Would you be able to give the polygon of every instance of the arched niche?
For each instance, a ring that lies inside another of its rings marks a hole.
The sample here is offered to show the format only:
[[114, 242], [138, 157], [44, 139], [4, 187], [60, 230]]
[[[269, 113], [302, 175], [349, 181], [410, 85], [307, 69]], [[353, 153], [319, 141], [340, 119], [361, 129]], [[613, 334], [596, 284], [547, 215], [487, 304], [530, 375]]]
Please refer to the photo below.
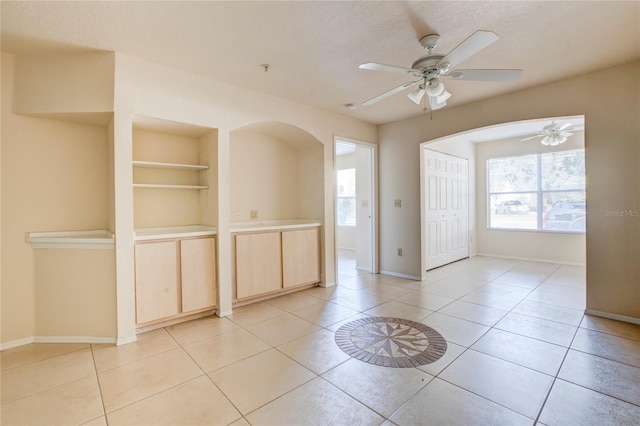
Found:
[[323, 219], [324, 213], [324, 147], [321, 141], [301, 128], [283, 122], [257, 122], [230, 131], [230, 221], [241, 222], [252, 220]]

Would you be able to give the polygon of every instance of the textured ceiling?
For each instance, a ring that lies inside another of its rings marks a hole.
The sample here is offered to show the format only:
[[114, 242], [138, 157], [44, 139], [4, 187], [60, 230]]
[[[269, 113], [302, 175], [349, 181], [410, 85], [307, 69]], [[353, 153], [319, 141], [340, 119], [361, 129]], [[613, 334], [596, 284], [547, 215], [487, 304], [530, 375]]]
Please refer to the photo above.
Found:
[[[99, 50], [114, 51], [134, 56], [375, 123], [384, 123], [423, 114], [422, 107], [413, 104], [402, 92], [369, 107], [359, 106], [364, 101], [408, 80], [405, 76], [357, 69], [360, 63], [377, 62], [408, 67], [425, 52], [417, 41], [424, 35], [436, 32], [442, 36], [436, 52], [447, 53], [476, 30], [491, 30], [501, 37], [498, 41], [461, 64], [460, 68], [523, 68], [525, 77], [515, 83], [446, 81], [447, 90], [454, 94], [448, 102], [450, 107], [559, 79], [640, 59], [640, 2], [634, 1], [526, 1], [326, 2], [322, 1], [278, 2], [214, 2], [210, 1], [120, 2], [19, 2], [1, 1], [2, 50], [15, 53], [67, 52]], [[347, 103], [356, 104], [356, 109], [346, 110]], [[265, 63], [271, 64], [267, 73], [260, 65]]]

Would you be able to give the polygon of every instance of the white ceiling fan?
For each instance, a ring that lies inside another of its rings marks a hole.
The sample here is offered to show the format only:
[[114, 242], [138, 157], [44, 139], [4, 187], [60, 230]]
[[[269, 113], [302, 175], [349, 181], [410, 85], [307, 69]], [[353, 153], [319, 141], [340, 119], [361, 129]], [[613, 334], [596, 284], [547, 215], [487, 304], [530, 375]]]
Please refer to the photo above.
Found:
[[540, 143], [546, 146], [556, 146], [565, 142], [566, 142], [568, 137], [574, 135], [568, 130], [578, 130], [571, 128], [572, 124], [570, 123], [558, 124], [552, 121], [552, 123], [543, 127], [543, 129], [532, 136], [523, 139], [520, 141], [526, 141], [537, 138], [541, 138]]
[[370, 105], [408, 88], [418, 85], [417, 89], [407, 95], [415, 104], [420, 104], [426, 91], [431, 110], [436, 110], [444, 107], [451, 94], [445, 88], [440, 78], [444, 77], [456, 80], [490, 81], [497, 82], [512, 82], [521, 78], [524, 70], [514, 69], [460, 69], [452, 70], [455, 66], [496, 41], [498, 37], [495, 33], [488, 31], [477, 31], [446, 55], [432, 53], [440, 38], [440, 35], [428, 35], [420, 39], [420, 43], [428, 52], [427, 56], [421, 57], [413, 63], [411, 68], [375, 63], [366, 63], [359, 65], [360, 69], [407, 74], [418, 79], [406, 83], [374, 97], [362, 103], [363, 106]]

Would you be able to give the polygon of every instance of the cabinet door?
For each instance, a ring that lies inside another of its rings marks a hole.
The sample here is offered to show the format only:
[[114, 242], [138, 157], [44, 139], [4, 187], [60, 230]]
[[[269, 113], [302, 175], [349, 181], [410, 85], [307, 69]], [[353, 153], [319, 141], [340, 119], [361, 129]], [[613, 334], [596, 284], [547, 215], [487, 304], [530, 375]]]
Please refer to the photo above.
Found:
[[288, 287], [305, 284], [315, 283], [320, 281], [319, 257], [319, 241], [318, 228], [312, 229], [282, 231], [283, 279], [283, 287]]
[[241, 299], [282, 289], [281, 249], [280, 232], [269, 232], [268, 233], [240, 234], [235, 236], [236, 252], [236, 286], [237, 298]]
[[136, 318], [138, 324], [144, 323], [176, 315], [179, 311], [178, 298], [178, 282], [177, 251], [176, 241], [135, 244]]
[[188, 312], [215, 306], [216, 297], [215, 238], [204, 238], [202, 239], [190, 239], [181, 241], [181, 271], [182, 305], [182, 312]]

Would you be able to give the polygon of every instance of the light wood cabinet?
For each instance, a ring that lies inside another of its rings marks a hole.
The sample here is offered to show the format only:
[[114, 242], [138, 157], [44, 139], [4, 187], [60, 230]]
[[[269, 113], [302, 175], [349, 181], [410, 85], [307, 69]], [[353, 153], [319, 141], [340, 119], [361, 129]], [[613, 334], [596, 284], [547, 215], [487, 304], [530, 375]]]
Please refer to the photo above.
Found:
[[281, 289], [282, 283], [281, 250], [280, 232], [266, 232], [266, 233], [237, 234], [235, 239], [236, 255], [236, 282], [237, 298], [240, 299], [271, 292]]
[[188, 312], [215, 306], [216, 297], [216, 266], [215, 240], [212, 238], [203, 238], [201, 239], [180, 240], [181, 274], [181, 278], [182, 312]]
[[136, 320], [138, 324], [145, 323], [162, 318], [174, 316], [179, 313], [178, 296], [178, 277], [177, 246], [175, 240], [166, 242], [160, 242], [140, 244], [135, 244], [136, 310]]
[[215, 238], [180, 239], [168, 241], [136, 243], [135, 248], [136, 311], [136, 321], [138, 325], [151, 323], [174, 318], [212, 308], [216, 305]]
[[235, 277], [236, 299], [241, 300], [276, 292], [297, 286], [320, 282], [320, 265], [319, 232], [317, 228], [303, 229], [235, 234]]
[[283, 281], [283, 288], [318, 282], [320, 277], [319, 252], [319, 239], [318, 228], [310, 229], [282, 231]]

